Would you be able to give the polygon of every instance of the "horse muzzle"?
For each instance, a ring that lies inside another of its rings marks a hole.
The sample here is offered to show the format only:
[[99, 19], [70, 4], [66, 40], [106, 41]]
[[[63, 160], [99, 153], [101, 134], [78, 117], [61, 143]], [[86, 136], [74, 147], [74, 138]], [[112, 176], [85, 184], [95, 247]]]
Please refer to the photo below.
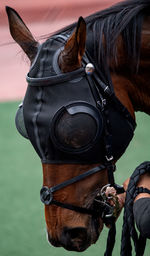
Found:
[[[69, 251], [73, 251], [82, 252], [86, 250], [93, 242], [93, 234], [89, 232], [90, 231], [86, 228], [81, 227], [71, 228], [67, 228], [67, 227], [63, 229], [63, 230], [59, 240], [52, 239], [50, 235], [48, 233], [48, 240], [53, 246], [58, 247], [62, 247]], [[98, 238], [97, 231], [94, 235], [94, 237], [95, 243]]]

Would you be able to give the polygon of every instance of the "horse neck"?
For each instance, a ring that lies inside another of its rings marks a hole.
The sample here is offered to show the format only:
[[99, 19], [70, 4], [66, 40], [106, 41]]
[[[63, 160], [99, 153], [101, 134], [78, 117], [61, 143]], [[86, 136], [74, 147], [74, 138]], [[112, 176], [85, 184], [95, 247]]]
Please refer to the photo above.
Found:
[[126, 62], [126, 57], [123, 52], [122, 47], [120, 45], [119, 54], [118, 68], [117, 72], [112, 72], [112, 79], [114, 86], [114, 88], [116, 95], [120, 100], [127, 108], [132, 115], [133, 117], [135, 111], [141, 111], [150, 114], [150, 71], [149, 73], [150, 67], [150, 50], [149, 46], [150, 38], [150, 32], [146, 28], [145, 30], [143, 25], [142, 35], [141, 46], [141, 51], [138, 71], [137, 73], [133, 73], [129, 71], [129, 68], [132, 64], [128, 62]]
[[141, 49], [140, 61], [139, 65], [139, 69], [137, 75], [133, 76], [132, 81], [135, 95], [134, 97], [132, 96], [134, 104], [134, 107], [136, 111], [142, 111], [148, 114], [150, 114], [150, 67], [150, 45], [150, 18], [145, 18], [144, 20], [142, 32]]
[[131, 78], [130, 95], [131, 100], [135, 111], [141, 111], [146, 113], [150, 115], [150, 76], [149, 72], [150, 68], [150, 63], [148, 60], [148, 63], [143, 64], [145, 65], [140, 65], [138, 74], [133, 76], [133, 78]]
[[140, 67], [137, 75], [129, 76], [117, 73], [112, 73], [112, 79], [114, 87], [114, 90], [116, 95], [122, 103], [128, 110], [133, 117], [134, 117], [134, 112], [137, 111], [146, 112], [144, 113], [150, 114], [150, 87], [149, 83], [150, 79], [150, 76], [148, 72], [144, 67]]

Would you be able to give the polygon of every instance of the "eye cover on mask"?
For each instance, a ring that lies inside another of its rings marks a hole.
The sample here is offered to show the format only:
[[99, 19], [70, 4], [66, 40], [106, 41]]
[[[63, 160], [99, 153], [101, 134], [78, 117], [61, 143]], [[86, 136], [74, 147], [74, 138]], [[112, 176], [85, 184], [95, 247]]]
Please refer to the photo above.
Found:
[[133, 207], [133, 211], [134, 217], [137, 227], [139, 231], [143, 237], [148, 238], [150, 239], [150, 198], [140, 198], [134, 203]]
[[52, 122], [51, 129], [51, 136], [52, 140], [58, 148], [63, 150], [65, 152], [79, 153], [93, 146], [96, 141], [101, 134], [103, 129], [103, 120], [102, 115], [98, 112], [96, 108], [89, 104], [84, 102], [76, 102], [78, 103], [73, 103], [65, 107], [62, 107], [55, 115]]
[[24, 138], [28, 139], [28, 136], [25, 126], [23, 114], [23, 104], [22, 102], [19, 106], [19, 107], [16, 114], [15, 121], [16, 127], [18, 131]]

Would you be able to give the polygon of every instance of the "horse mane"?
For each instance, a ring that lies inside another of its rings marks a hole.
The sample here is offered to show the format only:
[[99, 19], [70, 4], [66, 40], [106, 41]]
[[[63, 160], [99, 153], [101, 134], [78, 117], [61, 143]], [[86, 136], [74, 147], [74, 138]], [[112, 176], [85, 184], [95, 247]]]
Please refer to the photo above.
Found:
[[[120, 34], [123, 40], [124, 48], [126, 52], [126, 56], [130, 59], [130, 65], [133, 72], [137, 72], [139, 63], [140, 54], [142, 23], [144, 15], [150, 15], [150, 0], [129, 0], [127, 1], [120, 2], [107, 9], [97, 12], [85, 18], [87, 26], [87, 33], [92, 30], [92, 40], [90, 35], [90, 39], [86, 40], [90, 40], [90, 44], [94, 44], [91, 50], [93, 59], [97, 64], [97, 66], [102, 67], [101, 73], [105, 74], [105, 77], [108, 76], [108, 64], [107, 60], [113, 57], [117, 63], [117, 39]], [[62, 33], [69, 33], [75, 28], [77, 23], [74, 23], [58, 31], [54, 35]]]

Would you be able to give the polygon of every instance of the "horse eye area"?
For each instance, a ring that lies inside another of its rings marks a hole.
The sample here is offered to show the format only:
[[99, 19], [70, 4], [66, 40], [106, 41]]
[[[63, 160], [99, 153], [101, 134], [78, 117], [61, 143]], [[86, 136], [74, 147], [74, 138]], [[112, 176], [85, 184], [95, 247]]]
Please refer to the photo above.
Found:
[[95, 137], [97, 130], [97, 126], [95, 120], [89, 115], [84, 113], [79, 113], [72, 115], [68, 113], [64, 113], [56, 123], [55, 130], [55, 135], [60, 144], [61, 144], [66, 147], [72, 149], [79, 149], [88, 146], [92, 142]]

